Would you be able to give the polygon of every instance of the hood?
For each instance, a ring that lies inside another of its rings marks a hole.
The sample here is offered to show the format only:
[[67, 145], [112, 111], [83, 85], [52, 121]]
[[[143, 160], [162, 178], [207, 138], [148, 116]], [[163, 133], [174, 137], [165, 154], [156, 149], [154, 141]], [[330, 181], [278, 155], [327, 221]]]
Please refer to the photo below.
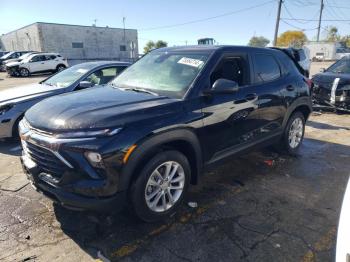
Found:
[[27, 101], [33, 99], [40, 97], [44, 97], [48, 95], [57, 94], [58, 94], [64, 91], [64, 89], [53, 86], [49, 86], [44, 84], [34, 83], [36, 84], [30, 84], [12, 88], [9, 88], [2, 91], [0, 91], [0, 105], [6, 104], [9, 103], [15, 103]]
[[18, 61], [7, 61], [9, 62], [5, 61], [4, 61], [7, 67], [11, 67], [21, 65], [22, 64], [21, 60], [16, 60]]
[[313, 83], [321, 87], [328, 88], [326, 89], [331, 89], [333, 83], [336, 78], [340, 78], [339, 82], [338, 87], [337, 89], [341, 89], [350, 86], [350, 74], [342, 73], [343, 74], [337, 73], [326, 72], [324, 73], [316, 74], [312, 79]]
[[[180, 100], [127, 90], [125, 91], [109, 86], [96, 87], [76, 92], [64, 94], [47, 99], [38, 103], [26, 112], [25, 117], [29, 124], [35, 128], [45, 131], [53, 132], [58, 131], [69, 131], [83, 129], [94, 129], [123, 126], [128, 123], [143, 120], [157, 116], [163, 116], [167, 114], [167, 109], [157, 110], [162, 106], [166, 106], [174, 103]], [[171, 112], [177, 111], [172, 108]]]
[[7, 64], [15, 62], [19, 62], [22, 60], [18, 58], [14, 58], [16, 59], [9, 59], [4, 61], [5, 64]]

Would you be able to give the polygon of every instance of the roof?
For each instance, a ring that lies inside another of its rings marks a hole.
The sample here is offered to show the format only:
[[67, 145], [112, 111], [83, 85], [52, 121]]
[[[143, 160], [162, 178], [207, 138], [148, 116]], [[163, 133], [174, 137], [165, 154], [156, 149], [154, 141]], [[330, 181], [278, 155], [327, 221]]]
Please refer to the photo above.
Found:
[[89, 66], [96, 66], [113, 65], [128, 65], [132, 64], [128, 62], [116, 61], [93, 61], [91, 62], [86, 62], [78, 64], [76, 65], [84, 65], [82, 64]]
[[[86, 27], [91, 28], [108, 29], [115, 29], [124, 30], [124, 28], [120, 28], [105, 26], [93, 26], [83, 25], [65, 24], [59, 23], [41, 22], [35, 22], [30, 24], [19, 28], [11, 31], [4, 34], [0, 35], [0, 37], [17, 31], [18, 30], [23, 29], [36, 24], [41, 24], [54, 25], [69, 26]], [[138, 30], [136, 29], [131, 29], [125, 28], [125, 30]]]
[[208, 52], [213, 52], [217, 50], [228, 51], [236, 51], [240, 50], [241, 51], [245, 51], [249, 52], [249, 50], [254, 50], [269, 51], [273, 51], [271, 52], [275, 51], [269, 48], [263, 48], [247, 46], [229, 45], [194, 45], [192, 46], [185, 46], [167, 47], [161, 48], [156, 50], [168, 51], [171, 52], [182, 51], [189, 52], [194, 51], [203, 52], [207, 51]]

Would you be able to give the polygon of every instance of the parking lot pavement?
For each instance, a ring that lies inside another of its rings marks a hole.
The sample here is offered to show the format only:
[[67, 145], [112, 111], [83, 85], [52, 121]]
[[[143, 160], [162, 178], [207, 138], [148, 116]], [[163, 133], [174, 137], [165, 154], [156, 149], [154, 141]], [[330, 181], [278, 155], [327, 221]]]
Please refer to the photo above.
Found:
[[[7, 75], [8, 74], [4, 72], [0, 72], [0, 91], [5, 89], [14, 87], [27, 84], [33, 83], [37, 83], [44, 79], [48, 77], [50, 75], [39, 75], [31, 76], [26, 78], [16, 77], [11, 77]], [[1, 96], [0, 98], [1, 100]]]
[[312, 62], [311, 64], [310, 73], [310, 77], [311, 77], [316, 74], [320, 72], [322, 70], [320, 69], [325, 69], [327, 68], [335, 62], [333, 61], [328, 61], [324, 62]]
[[27, 183], [20, 170], [18, 158], [20, 150], [16, 142], [0, 142], [0, 261], [94, 261], [101, 255], [112, 261], [295, 261], [331, 261], [334, 257], [336, 231], [342, 199], [349, 173], [350, 163], [350, 117], [346, 115], [324, 114], [311, 117], [306, 129], [306, 137], [299, 156], [293, 157], [278, 154], [270, 150], [259, 151], [225, 161], [214, 170], [206, 172], [199, 185], [192, 188], [186, 200], [199, 204], [194, 209], [185, 203], [176, 216], [164, 222], [155, 224], [146, 224], [138, 221], [127, 211], [111, 217], [70, 211], [63, 209], [33, 190]]

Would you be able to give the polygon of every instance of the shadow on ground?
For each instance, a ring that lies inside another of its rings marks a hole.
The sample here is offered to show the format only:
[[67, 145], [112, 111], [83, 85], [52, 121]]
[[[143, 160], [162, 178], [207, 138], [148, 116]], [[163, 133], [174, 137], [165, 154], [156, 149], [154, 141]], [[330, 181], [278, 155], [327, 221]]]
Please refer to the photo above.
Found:
[[127, 209], [118, 215], [108, 216], [69, 211], [55, 205], [55, 213], [63, 231], [94, 259], [101, 254], [113, 261], [123, 260], [128, 261], [210, 261], [214, 260], [225, 261], [316, 261], [328, 261], [333, 260], [336, 230], [340, 206], [348, 175], [348, 162], [350, 158], [350, 149], [345, 146], [306, 138], [300, 155], [296, 157], [285, 156], [266, 150], [235, 158], [229, 159], [213, 171], [208, 171], [202, 178], [199, 186], [193, 187], [186, 200], [198, 203], [198, 208], [191, 208], [185, 203], [177, 214], [169, 220], [154, 224], [148, 224], [138, 221]]

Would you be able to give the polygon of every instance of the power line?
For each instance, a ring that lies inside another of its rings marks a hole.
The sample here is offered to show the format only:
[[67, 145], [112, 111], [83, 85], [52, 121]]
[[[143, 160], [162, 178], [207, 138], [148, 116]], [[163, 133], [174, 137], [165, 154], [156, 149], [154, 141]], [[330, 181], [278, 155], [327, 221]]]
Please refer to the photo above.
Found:
[[[297, 20], [304, 21], [320, 21], [317, 19], [310, 19], [294, 18], [280, 18], [284, 20], [288, 20], [297, 21]], [[335, 22], [349, 22], [350, 20], [350, 19], [322, 19], [322, 21]]]
[[156, 27], [144, 28], [138, 30], [140, 31], [148, 31], [160, 29], [170, 28], [192, 24], [206, 21], [219, 18], [221, 17], [228, 16], [238, 13], [251, 10], [259, 7], [264, 6], [273, 2], [275, 2], [275, 0], [270, 0], [257, 5], [252, 6], [229, 12], [214, 16], [210, 17], [203, 18], [201, 19], [193, 20], [181, 23], [169, 25], [162, 26]]
[[318, 29], [317, 27], [315, 28], [302, 28], [298, 26], [296, 26], [288, 22], [281, 18], [281, 21], [286, 24], [292, 27], [301, 31], [312, 31]]

